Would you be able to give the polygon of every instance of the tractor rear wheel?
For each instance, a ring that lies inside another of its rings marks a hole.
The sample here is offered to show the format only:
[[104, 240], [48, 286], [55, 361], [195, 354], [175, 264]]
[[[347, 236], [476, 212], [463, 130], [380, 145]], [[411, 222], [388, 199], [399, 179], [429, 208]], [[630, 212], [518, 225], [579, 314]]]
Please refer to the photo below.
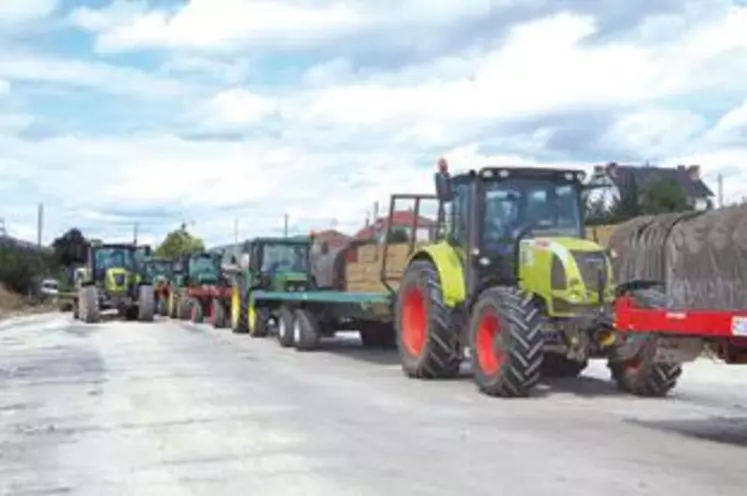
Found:
[[542, 377], [555, 378], [573, 378], [578, 376], [588, 365], [588, 360], [580, 361], [570, 359], [562, 355], [555, 353], [546, 353], [543, 358], [541, 373]]
[[194, 298], [189, 299], [190, 317], [189, 319], [192, 323], [199, 324], [204, 321], [204, 312], [201, 300]]
[[395, 321], [398, 347], [403, 370], [409, 377], [430, 379], [441, 378], [449, 378], [458, 375], [461, 362], [461, 356], [458, 344], [458, 334], [450, 322], [450, 312], [444, 303], [442, 285], [435, 267], [429, 261], [415, 261], [408, 266], [402, 278], [398, 292], [395, 310]]
[[270, 312], [267, 308], [261, 307], [253, 307], [249, 312], [250, 327], [249, 331], [251, 336], [255, 338], [259, 338], [266, 337], [268, 333], [268, 323], [270, 316]]
[[155, 294], [152, 286], [146, 285], [141, 285], [138, 289], [137, 316], [137, 319], [142, 322], [153, 322], [155, 311], [155, 302], [154, 300]]
[[237, 287], [234, 287], [231, 299], [231, 328], [233, 333], [244, 333], [248, 332], [248, 312], [245, 301], [241, 294], [241, 290]]
[[540, 310], [531, 295], [513, 287], [495, 287], [483, 291], [473, 309], [469, 326], [469, 333], [474, 379], [481, 391], [491, 396], [510, 397], [526, 397], [539, 380], [543, 356], [543, 341]]
[[[656, 336], [650, 336], [637, 355], [627, 360], [608, 362], [608, 367], [619, 390], [639, 396], [648, 397], [662, 397], [667, 395], [675, 386], [682, 373], [681, 365], [677, 363], [659, 363], [654, 360], [657, 346], [657, 340]], [[635, 299], [637, 304], [644, 308], [659, 309], [666, 308], [666, 295], [660, 290], [651, 288], [633, 291], [629, 294]]]
[[189, 320], [191, 316], [191, 311], [190, 300], [187, 298], [179, 298], [177, 308], [177, 316], [179, 320]]
[[280, 345], [286, 348], [294, 346], [294, 334], [293, 329], [295, 317], [293, 311], [287, 307], [280, 307], [278, 319], [278, 327], [277, 338]]
[[221, 329], [226, 327], [226, 310], [224, 305], [222, 299], [216, 298], [211, 301], [211, 322], [214, 328]]

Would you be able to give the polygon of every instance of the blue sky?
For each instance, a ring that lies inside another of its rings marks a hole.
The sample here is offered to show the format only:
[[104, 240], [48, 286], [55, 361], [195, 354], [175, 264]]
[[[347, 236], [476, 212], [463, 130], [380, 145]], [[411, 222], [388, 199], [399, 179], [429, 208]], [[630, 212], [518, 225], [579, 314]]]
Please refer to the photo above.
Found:
[[46, 203], [45, 238], [48, 242], [72, 225], [95, 237], [126, 239], [138, 222], [142, 240], [156, 242], [185, 218], [209, 244], [231, 241], [237, 217], [241, 237], [281, 232], [286, 211], [293, 231], [305, 232], [313, 228], [358, 229], [375, 200], [384, 203], [393, 192], [430, 192], [435, 159], [445, 155], [455, 169], [502, 163], [586, 167], [611, 161], [630, 163], [700, 164], [706, 180], [715, 191], [717, 174], [723, 173], [726, 201], [738, 201], [747, 190], [747, 6], [727, 0], [553, 0], [348, 0], [193, 0], [188, 2], [132, 0], [26, 0], [0, 3], [0, 214], [12, 234], [34, 240], [37, 202]]

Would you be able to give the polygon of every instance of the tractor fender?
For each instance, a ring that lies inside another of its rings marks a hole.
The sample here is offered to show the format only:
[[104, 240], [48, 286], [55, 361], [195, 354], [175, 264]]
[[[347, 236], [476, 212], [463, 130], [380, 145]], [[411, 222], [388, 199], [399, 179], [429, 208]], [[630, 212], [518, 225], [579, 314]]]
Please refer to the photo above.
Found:
[[433, 264], [437, 271], [442, 286], [444, 303], [448, 308], [453, 308], [463, 303], [466, 299], [466, 283], [463, 265], [460, 257], [455, 248], [444, 242], [423, 247], [415, 251], [410, 257], [408, 261], [408, 265], [415, 261], [425, 260]]

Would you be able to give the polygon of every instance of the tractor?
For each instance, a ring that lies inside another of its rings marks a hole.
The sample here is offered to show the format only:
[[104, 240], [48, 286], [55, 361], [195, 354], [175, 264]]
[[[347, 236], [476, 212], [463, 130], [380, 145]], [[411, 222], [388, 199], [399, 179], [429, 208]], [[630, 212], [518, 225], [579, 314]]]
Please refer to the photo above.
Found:
[[222, 270], [223, 253], [201, 252], [181, 256], [174, 261], [173, 266], [174, 277], [169, 295], [168, 316], [184, 320], [190, 320], [194, 323], [202, 323], [207, 315], [210, 322], [217, 328], [223, 328], [228, 324], [227, 307], [230, 301], [231, 285]]
[[[248, 308], [249, 292], [258, 290], [284, 292], [295, 292], [306, 291], [314, 287], [309, 267], [309, 253], [312, 240], [308, 237], [260, 237], [246, 242], [242, 248], [240, 271], [236, 276], [231, 304], [231, 327], [235, 333], [248, 333], [253, 337], [265, 337], [277, 320], [273, 314], [277, 305], [270, 304]], [[284, 336], [278, 335], [278, 339], [288, 339]]]
[[[538, 168], [489, 167], [451, 176], [443, 159], [435, 176], [441, 231], [440, 240], [413, 250], [397, 289], [394, 318], [402, 367], [407, 375], [417, 378], [439, 378], [456, 376], [464, 357], [470, 358], [477, 387], [488, 395], [502, 397], [526, 397], [543, 376], [577, 377], [591, 358], [605, 358], [619, 389], [641, 396], [663, 396], [674, 386], [682, 371], [679, 363], [661, 351], [657, 338], [645, 334], [633, 339], [615, 331], [612, 308], [617, 296], [632, 297], [645, 307], [661, 307], [664, 294], [642, 282], [615, 288], [611, 263], [612, 253], [585, 238], [584, 219], [585, 174], [581, 171]], [[398, 195], [392, 196], [392, 212]]]
[[162, 257], [148, 257], [143, 264], [143, 271], [142, 278], [154, 287], [154, 295], [157, 315], [167, 316], [170, 286], [173, 276], [173, 260]]
[[113, 244], [98, 243], [89, 245], [86, 266], [75, 271], [76, 294], [73, 305], [74, 317], [86, 323], [94, 323], [99, 321], [101, 311], [116, 309], [119, 316], [128, 320], [153, 321], [155, 309], [153, 287], [141, 278], [142, 268], [139, 261], [150, 254], [150, 247], [131, 244]]

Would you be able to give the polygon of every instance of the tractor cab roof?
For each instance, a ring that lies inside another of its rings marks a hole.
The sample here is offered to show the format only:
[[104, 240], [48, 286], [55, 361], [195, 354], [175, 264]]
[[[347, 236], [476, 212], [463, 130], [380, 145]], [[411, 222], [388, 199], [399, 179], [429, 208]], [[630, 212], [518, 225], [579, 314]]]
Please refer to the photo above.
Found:
[[582, 183], [586, 177], [586, 173], [581, 170], [532, 167], [501, 166], [487, 166], [478, 171], [472, 170], [454, 175], [450, 178], [458, 183], [464, 180], [470, 180], [476, 177], [488, 180], [505, 180], [513, 178], [550, 180], [560, 182], [573, 182]]

